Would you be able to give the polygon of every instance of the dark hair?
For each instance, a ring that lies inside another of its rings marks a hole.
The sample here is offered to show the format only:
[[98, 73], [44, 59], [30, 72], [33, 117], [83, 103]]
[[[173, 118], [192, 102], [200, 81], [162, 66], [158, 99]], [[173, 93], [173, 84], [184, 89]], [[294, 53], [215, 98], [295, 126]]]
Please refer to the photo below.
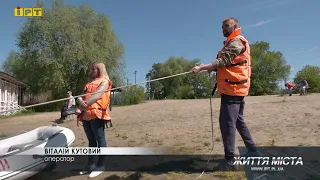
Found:
[[239, 27], [239, 23], [237, 19], [232, 17], [231, 18], [227, 18], [223, 20], [223, 23], [228, 22], [230, 22], [234, 24], [236, 28]]

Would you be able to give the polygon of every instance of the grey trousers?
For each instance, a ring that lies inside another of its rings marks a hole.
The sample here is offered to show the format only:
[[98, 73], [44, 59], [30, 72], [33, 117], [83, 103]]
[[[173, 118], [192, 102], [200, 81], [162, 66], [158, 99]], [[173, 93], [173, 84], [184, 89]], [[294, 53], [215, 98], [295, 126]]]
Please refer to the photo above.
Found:
[[236, 131], [238, 131], [242, 138], [246, 147], [252, 152], [256, 151], [256, 146], [252, 138], [249, 130], [245, 122], [243, 117], [244, 107], [244, 96], [237, 96], [221, 95], [221, 100], [220, 115], [219, 119], [220, 129], [223, 141], [224, 146], [225, 160], [234, 160], [235, 146]]

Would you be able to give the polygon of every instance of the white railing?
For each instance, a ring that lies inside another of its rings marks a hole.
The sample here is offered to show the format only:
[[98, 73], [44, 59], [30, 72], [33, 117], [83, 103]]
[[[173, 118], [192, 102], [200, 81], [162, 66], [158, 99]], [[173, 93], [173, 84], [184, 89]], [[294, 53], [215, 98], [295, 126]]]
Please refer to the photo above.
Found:
[[[0, 101], [0, 111], [4, 111], [9, 110], [9, 111], [1, 113], [0, 115], [6, 116], [7, 115], [12, 115], [22, 111], [26, 109], [22, 108], [19, 104], [18, 106], [18, 102], [2, 101]], [[16, 109], [14, 108], [19, 108], [18, 110], [14, 110], [10, 111], [10, 109]]]

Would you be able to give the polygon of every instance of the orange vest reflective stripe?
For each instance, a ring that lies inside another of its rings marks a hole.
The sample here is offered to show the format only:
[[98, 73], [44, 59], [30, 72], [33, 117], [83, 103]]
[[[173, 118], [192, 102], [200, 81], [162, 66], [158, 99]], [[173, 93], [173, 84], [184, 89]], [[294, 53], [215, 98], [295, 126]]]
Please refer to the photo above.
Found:
[[[107, 111], [110, 103], [110, 99], [111, 91], [107, 91], [94, 103], [88, 107], [86, 109], [84, 113], [85, 113], [85, 119], [87, 120], [91, 120], [96, 118], [106, 120], [111, 120], [111, 118]], [[112, 83], [110, 80], [103, 78], [98, 78], [89, 83], [85, 86], [85, 94], [93, 93], [97, 91], [98, 87], [102, 81], [108, 81], [108, 86], [110, 90], [112, 87]], [[84, 100], [86, 100], [92, 95], [86, 95], [84, 98]]]
[[250, 47], [249, 43], [244, 37], [240, 35], [241, 33], [241, 29], [239, 28], [234, 30], [225, 42], [224, 46], [222, 49], [222, 51], [227, 44], [228, 44], [231, 39], [235, 38], [239, 38], [244, 44], [246, 48], [245, 52], [234, 58], [231, 65], [220, 68], [217, 69], [217, 83], [218, 93], [233, 96], [246, 96], [249, 94], [250, 84], [251, 68], [251, 64]]

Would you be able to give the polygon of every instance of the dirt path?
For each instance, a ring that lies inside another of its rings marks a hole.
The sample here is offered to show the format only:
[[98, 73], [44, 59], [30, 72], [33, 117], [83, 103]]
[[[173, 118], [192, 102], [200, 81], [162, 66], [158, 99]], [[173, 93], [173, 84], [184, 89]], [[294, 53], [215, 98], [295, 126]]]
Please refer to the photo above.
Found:
[[[161, 146], [178, 147], [182, 151], [199, 154], [204, 153], [209, 153], [211, 146], [211, 130], [209, 100], [206, 99], [202, 100], [174, 100], [152, 101], [138, 105], [123, 107], [114, 107], [111, 113], [114, 127], [108, 130], [107, 134], [108, 142], [108, 146], [118, 147], [137, 146], [142, 146], [146, 147], [155, 146]], [[303, 97], [295, 96], [290, 97], [286, 97], [285, 102], [283, 97], [274, 96], [246, 97], [245, 119], [250, 129], [254, 139], [259, 146], [264, 145], [286, 146], [311, 145], [319, 146], [320, 128], [320, 94], [315, 94]], [[12, 135], [25, 130], [30, 130], [43, 125], [50, 125], [55, 119], [59, 118], [59, 112], [55, 112], [5, 119], [1, 120], [0, 132], [7, 135]], [[142, 179], [193, 179], [200, 174], [171, 173], [158, 175], [146, 174], [136, 174], [128, 172], [105, 172], [99, 179], [120, 179], [120, 177], [135, 176], [142, 176]], [[223, 154], [223, 150], [218, 123], [218, 118], [220, 99], [213, 99], [215, 147], [214, 154]], [[72, 129], [76, 135], [76, 139], [73, 146], [87, 146], [87, 140], [81, 127], [76, 127], [76, 121], [70, 121], [60, 125]], [[239, 179], [244, 174], [236, 173], [222, 173], [217, 172], [204, 175], [205, 179]], [[88, 179], [86, 176], [71, 176], [66, 172], [64, 176], [59, 176], [60, 179], [76, 180]], [[53, 172], [50, 176], [42, 174], [36, 176], [30, 179], [57, 179], [57, 173]], [[243, 145], [241, 138], [237, 134], [237, 145]], [[134, 177], [130, 179], [139, 179]]]

